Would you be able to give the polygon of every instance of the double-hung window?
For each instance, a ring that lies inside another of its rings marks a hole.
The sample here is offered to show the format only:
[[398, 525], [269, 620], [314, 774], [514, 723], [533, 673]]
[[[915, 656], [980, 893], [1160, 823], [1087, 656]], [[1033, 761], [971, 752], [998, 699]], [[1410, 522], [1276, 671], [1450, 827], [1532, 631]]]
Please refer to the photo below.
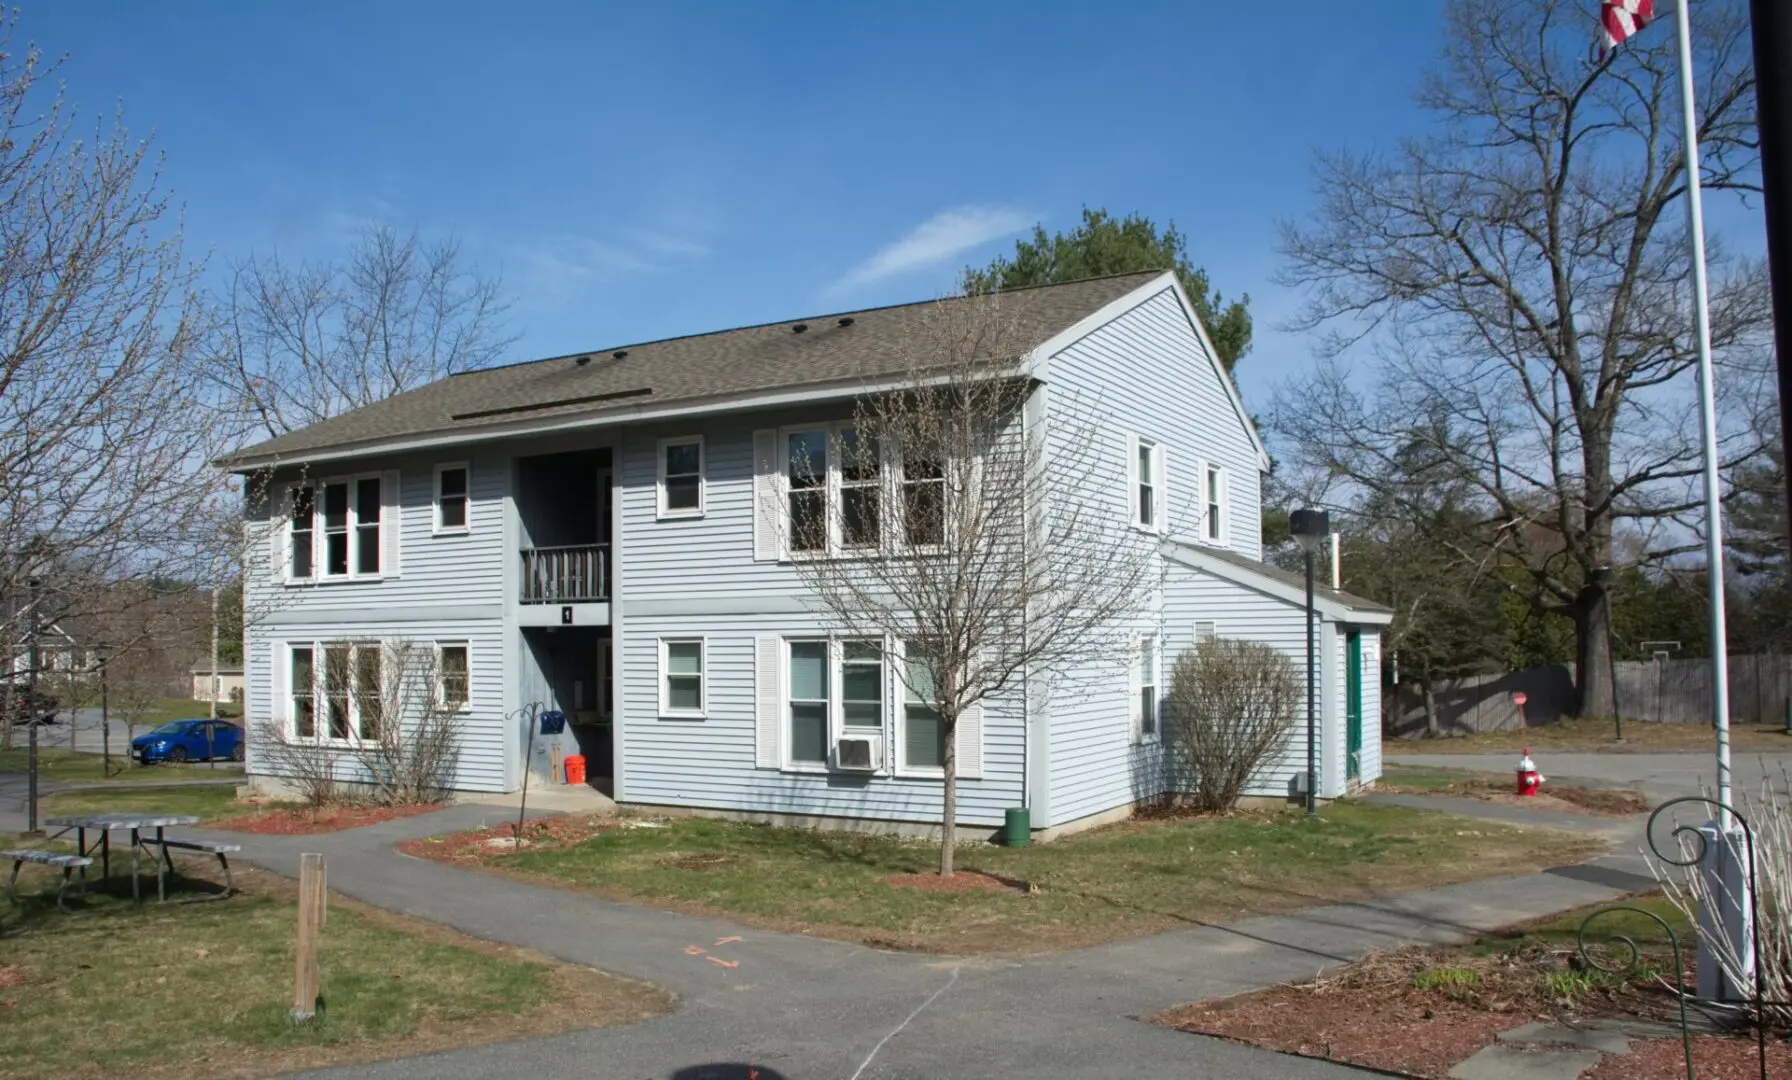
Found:
[[1204, 482], [1205, 492], [1205, 534], [1208, 541], [1216, 544], [1225, 542], [1226, 475], [1223, 469], [1214, 465], [1208, 465], [1205, 470]]
[[660, 640], [660, 714], [665, 717], [699, 719], [705, 718], [705, 643], [703, 638], [665, 638]]
[[439, 707], [450, 712], [459, 712], [468, 709], [470, 702], [470, 666], [469, 646], [465, 643], [437, 643], [437, 699]]
[[829, 429], [819, 429], [788, 432], [785, 437], [787, 465], [788, 507], [788, 550], [798, 553], [825, 552], [830, 545], [829, 498]]
[[1133, 499], [1133, 523], [1142, 528], [1157, 529], [1161, 522], [1162, 455], [1158, 444], [1141, 439], [1137, 442], [1135, 468], [1135, 493]]
[[1155, 741], [1159, 734], [1158, 701], [1159, 697], [1158, 649], [1156, 635], [1142, 635], [1138, 640], [1136, 662], [1136, 682], [1138, 698], [1136, 709], [1138, 735], [1141, 741]]
[[854, 427], [839, 428], [837, 442], [842, 514], [840, 543], [843, 548], [874, 548], [880, 545], [883, 473], [880, 448], [875, 438], [861, 433]]
[[295, 486], [290, 495], [291, 518], [288, 528], [287, 578], [297, 580], [366, 578], [379, 576], [382, 571], [385, 490], [382, 475], [378, 473]]
[[701, 435], [660, 440], [658, 466], [659, 476], [658, 516], [662, 518], [675, 517], [701, 517], [704, 512], [704, 443]]
[[291, 517], [289, 533], [289, 546], [290, 552], [288, 575], [294, 579], [309, 579], [313, 577], [315, 557], [315, 490], [311, 485], [293, 487], [291, 495]]
[[924, 772], [944, 769], [944, 720], [936, 706], [936, 664], [933, 654], [910, 642], [904, 654], [904, 700], [900, 752], [902, 770]]
[[787, 703], [789, 734], [787, 745], [789, 762], [793, 767], [804, 768], [825, 767], [829, 761], [831, 689], [829, 654], [829, 642], [825, 640], [803, 640], [788, 642], [788, 688]]
[[900, 460], [903, 537], [909, 547], [931, 547], [943, 544], [945, 533], [946, 475], [944, 463], [936, 448], [905, 446]]
[[844, 728], [877, 731], [882, 729], [884, 721], [884, 652], [881, 642], [872, 641], [847, 641], [843, 644], [841, 666], [842, 723]]
[[438, 533], [459, 533], [468, 531], [470, 524], [469, 466], [463, 463], [438, 465], [435, 472], [435, 509], [434, 530]]
[[379, 739], [385, 712], [383, 654], [378, 642], [300, 642], [289, 645], [289, 708], [294, 738], [341, 742], [371, 741]]

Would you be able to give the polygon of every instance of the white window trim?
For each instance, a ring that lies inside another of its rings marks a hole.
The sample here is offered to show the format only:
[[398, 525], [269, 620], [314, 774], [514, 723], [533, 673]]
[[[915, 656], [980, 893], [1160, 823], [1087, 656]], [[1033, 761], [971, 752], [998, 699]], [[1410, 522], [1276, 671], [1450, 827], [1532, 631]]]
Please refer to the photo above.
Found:
[[888, 485], [890, 492], [887, 503], [888, 524], [886, 531], [890, 537], [892, 549], [898, 552], [921, 554], [938, 554], [948, 549], [947, 536], [952, 530], [952, 518], [949, 512], [950, 493], [953, 476], [950, 464], [942, 453], [941, 460], [942, 476], [937, 480], [922, 480], [915, 483], [936, 484], [940, 493], [941, 507], [941, 543], [912, 545], [907, 542], [906, 504], [906, 490], [908, 483], [906, 468], [906, 456], [899, 446], [886, 449], [886, 468], [891, 479]]
[[[1127, 499], [1129, 523], [1135, 531], [1160, 535], [1166, 532], [1167, 510], [1166, 501], [1167, 487], [1164, 464], [1163, 444], [1157, 440], [1135, 435], [1129, 442], [1130, 459], [1126, 473], [1130, 481]], [[1138, 473], [1138, 456], [1140, 451], [1148, 451], [1151, 457], [1152, 475], [1152, 521], [1140, 521], [1139, 488], [1143, 485]]]
[[[292, 533], [290, 517], [285, 524], [284, 564], [285, 582], [292, 585], [327, 585], [379, 581], [390, 575], [387, 529], [398, 527], [399, 522], [386, 520], [386, 474], [379, 470], [327, 477], [295, 483], [289, 486], [289, 496], [301, 488], [312, 489], [312, 575], [308, 577], [291, 577]], [[372, 573], [362, 573], [355, 569], [346, 574], [331, 574], [326, 571], [327, 555], [327, 534], [324, 525], [324, 488], [335, 485], [345, 485], [348, 493], [347, 527], [349, 566], [354, 569], [357, 561], [359, 520], [356, 492], [359, 481], [375, 479], [381, 484], [379, 534], [380, 569]]]
[[[842, 493], [841, 432], [859, 427], [855, 421], [847, 420], [792, 425], [776, 429], [775, 470], [774, 474], [780, 562], [825, 558], [861, 558], [874, 555], [938, 553], [948, 546], [949, 535], [938, 545], [907, 545], [905, 535], [903, 487], [905, 480], [904, 460], [900, 448], [886, 443], [880, 447], [879, 510], [879, 540], [876, 544], [848, 547], [844, 545], [844, 501]], [[824, 489], [827, 493], [828, 535], [826, 549], [810, 551], [793, 551], [790, 547], [789, 439], [793, 434], [825, 432], [828, 447]], [[945, 472], [940, 482], [944, 530], [949, 534], [952, 526], [950, 499], [953, 476], [950, 462], [942, 462]]]
[[438, 640], [434, 643], [435, 675], [435, 690], [436, 704], [438, 708], [447, 708], [447, 701], [443, 692], [443, 652], [445, 648], [459, 648], [465, 650], [467, 662], [465, 673], [466, 683], [466, 699], [453, 712], [459, 715], [472, 712], [473, 674], [471, 642], [463, 639]]
[[[287, 484], [284, 491], [283, 519], [280, 523], [281, 539], [280, 551], [282, 580], [285, 585], [312, 585], [320, 580], [317, 556], [319, 547], [317, 524], [319, 515], [317, 507], [318, 483], [309, 479]], [[293, 526], [298, 519], [294, 506], [301, 490], [310, 490], [312, 500], [311, 527], [309, 533], [311, 552], [310, 575], [300, 576], [293, 574], [293, 557], [295, 550]]]
[[[1200, 485], [1202, 528], [1200, 540], [1210, 546], [1231, 547], [1230, 530], [1230, 486], [1228, 472], [1224, 467], [1210, 462], [1201, 462]], [[1217, 505], [1217, 537], [1211, 532], [1212, 526], [1207, 519], [1214, 516], [1211, 508]], [[1209, 487], [1214, 479], [1218, 480], [1218, 498]]]
[[[432, 494], [432, 534], [438, 535], [464, 536], [471, 532], [472, 514], [472, 476], [470, 463], [465, 461], [439, 463], [434, 467]], [[464, 470], [466, 477], [466, 492], [463, 497], [466, 501], [465, 524], [455, 527], [443, 526], [441, 513], [442, 499], [442, 473], [456, 469]]]
[[[1143, 745], [1153, 745], [1161, 742], [1164, 721], [1162, 705], [1163, 694], [1162, 635], [1155, 632], [1134, 635], [1131, 662], [1131, 711], [1133, 742]], [[1152, 655], [1154, 680], [1152, 685], [1157, 706], [1154, 715], [1154, 730], [1148, 734], [1143, 731], [1142, 695], [1145, 685], [1143, 678], [1143, 665], [1148, 644]]]
[[[281, 707], [288, 713], [285, 725], [287, 737], [298, 744], [344, 749], [358, 748], [372, 742], [361, 737], [358, 695], [352, 681], [348, 689], [348, 735], [342, 739], [329, 735], [326, 649], [345, 647], [350, 649], [349, 671], [351, 676], [359, 670], [354, 653], [364, 649], [375, 649], [379, 655], [382, 692], [390, 673], [387, 669], [387, 650], [383, 641], [369, 639], [287, 640], [280, 658], [286, 665], [286, 700]], [[299, 735], [296, 729], [296, 711], [292, 709], [291, 656], [293, 648], [311, 649], [312, 655], [312, 691], [314, 734], [308, 738]]]
[[[875, 640], [857, 637], [797, 635], [782, 638], [781, 661], [783, 667], [779, 711], [782, 751], [781, 770], [789, 773], [824, 774], [839, 772], [860, 776], [890, 775], [894, 752], [891, 719], [890, 685], [895, 654], [887, 641], [880, 643], [883, 677], [880, 681], [883, 697], [879, 724], [875, 727], [855, 726], [849, 729], [844, 722], [844, 654], [846, 641]], [[820, 763], [794, 760], [790, 753], [794, 742], [790, 727], [791, 681], [790, 672], [791, 644], [823, 643], [826, 647], [829, 695], [826, 710], [826, 760]], [[840, 738], [847, 735], [878, 735], [883, 744], [884, 761], [875, 771], [839, 770], [835, 764], [835, 749]]]
[[[657, 644], [658, 704], [658, 715], [661, 719], [674, 720], [706, 720], [709, 700], [710, 672], [707, 649], [707, 638], [702, 635], [669, 635], [658, 638]], [[668, 645], [676, 643], [693, 643], [699, 644], [699, 708], [695, 710], [671, 708], [668, 701], [667, 680], [669, 672]]]
[[[897, 777], [928, 780], [944, 780], [944, 767], [911, 766], [907, 760], [907, 686], [902, 673], [895, 673], [893, 677], [896, 699], [890, 704], [895, 714], [891, 737], [892, 747], [891, 755], [895, 765], [894, 773]], [[907, 655], [905, 642], [899, 642], [893, 653], [893, 664], [901, 664], [906, 672]]]
[[[700, 435], [665, 438], [658, 440], [656, 451], [656, 507], [658, 520], [703, 518], [706, 511], [707, 481], [707, 455], [704, 437]], [[666, 453], [669, 447], [695, 444], [698, 448], [698, 506], [693, 509], [668, 509], [666, 482]]]

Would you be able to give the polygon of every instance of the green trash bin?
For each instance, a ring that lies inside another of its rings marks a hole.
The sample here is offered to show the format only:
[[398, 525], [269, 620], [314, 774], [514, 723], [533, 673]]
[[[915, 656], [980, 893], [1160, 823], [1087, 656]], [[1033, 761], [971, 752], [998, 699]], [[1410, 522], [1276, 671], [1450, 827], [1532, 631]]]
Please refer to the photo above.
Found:
[[1024, 806], [1017, 808], [1010, 808], [1005, 811], [1004, 842], [1006, 846], [1013, 848], [1029, 846], [1031, 840], [1030, 819], [1030, 810]]

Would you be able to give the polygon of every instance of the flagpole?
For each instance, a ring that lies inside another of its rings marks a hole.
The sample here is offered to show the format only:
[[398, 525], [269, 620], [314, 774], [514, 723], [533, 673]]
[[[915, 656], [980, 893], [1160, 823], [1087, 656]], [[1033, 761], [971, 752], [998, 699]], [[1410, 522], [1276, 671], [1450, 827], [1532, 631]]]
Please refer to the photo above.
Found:
[[1707, 519], [1706, 542], [1714, 721], [1717, 759], [1716, 795], [1720, 804], [1719, 825], [1727, 833], [1731, 826], [1730, 804], [1732, 788], [1724, 562], [1714, 376], [1708, 306], [1708, 293], [1690, 21], [1687, 0], [1675, 4], [1687, 195], [1688, 230], [1691, 250], [1704, 463], [1703, 478]]

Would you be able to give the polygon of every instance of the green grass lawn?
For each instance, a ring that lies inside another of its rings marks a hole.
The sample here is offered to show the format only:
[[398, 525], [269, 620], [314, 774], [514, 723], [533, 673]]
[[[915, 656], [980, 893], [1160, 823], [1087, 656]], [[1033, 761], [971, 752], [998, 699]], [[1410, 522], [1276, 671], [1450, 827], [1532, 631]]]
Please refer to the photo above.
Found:
[[252, 871], [239, 875], [247, 894], [213, 904], [131, 906], [128, 901], [91, 893], [79, 915], [63, 915], [39, 890], [50, 878], [40, 873], [21, 880], [21, 903], [0, 905], [0, 1016], [4, 1016], [5, 1074], [12, 1077], [258, 1075], [330, 1063], [421, 1052], [517, 1035], [628, 1022], [665, 1012], [667, 997], [651, 987], [484, 943], [333, 899], [323, 932], [320, 964], [325, 1009], [318, 1023], [297, 1029], [290, 1023], [296, 910], [288, 883]]
[[[216, 763], [137, 765], [128, 755], [128, 747], [115, 747], [111, 760], [111, 773], [104, 771], [105, 761], [100, 754], [39, 745], [39, 774], [42, 779], [65, 782], [165, 783], [171, 780], [241, 777], [242, 764], [222, 761]], [[0, 751], [0, 772], [28, 772], [29, 748], [18, 746]]]
[[1313, 821], [1291, 812], [1240, 813], [1231, 817], [1129, 822], [1021, 850], [979, 844], [960, 848], [958, 868], [999, 876], [1018, 887], [943, 893], [890, 883], [891, 876], [927, 872], [937, 867], [936, 846], [890, 838], [768, 827], [692, 817], [668, 820], [662, 828], [609, 827], [586, 839], [500, 855], [476, 846], [459, 849], [491, 867], [544, 876], [618, 896], [693, 908], [896, 947], [948, 952], [1048, 950], [1195, 922], [1221, 921], [1575, 861], [1600, 849], [1597, 844], [1564, 834], [1519, 829], [1397, 807], [1340, 802]]
[[249, 807], [237, 801], [235, 786], [205, 786], [157, 787], [143, 785], [120, 789], [63, 792], [44, 797], [40, 804], [40, 816], [47, 818], [83, 813], [149, 811], [194, 815], [206, 820], [224, 818], [245, 812]]

